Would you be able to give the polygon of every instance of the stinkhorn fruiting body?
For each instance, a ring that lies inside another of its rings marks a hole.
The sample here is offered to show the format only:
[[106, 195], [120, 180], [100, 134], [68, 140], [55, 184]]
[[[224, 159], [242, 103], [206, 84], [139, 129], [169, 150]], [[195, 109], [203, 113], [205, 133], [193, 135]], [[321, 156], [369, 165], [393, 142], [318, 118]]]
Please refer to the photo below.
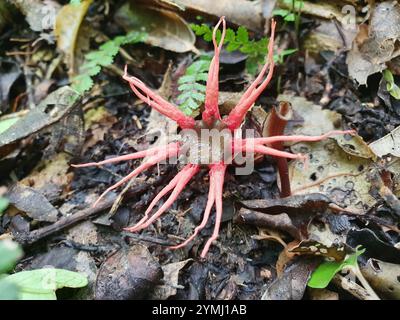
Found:
[[[186, 115], [175, 106], [155, 93], [136, 77], [129, 76], [126, 67], [123, 79], [127, 81], [133, 91], [139, 99], [162, 114], [176, 122], [181, 129], [182, 140], [167, 145], [109, 159], [104, 161], [77, 165], [72, 165], [77, 168], [101, 165], [142, 158], [147, 158], [142, 164], [118, 182], [104, 191], [94, 205], [98, 203], [108, 192], [115, 189], [149, 168], [167, 159], [174, 158], [187, 163], [184, 167], [152, 201], [141, 220], [136, 225], [124, 229], [131, 232], [136, 232], [146, 228], [160, 217], [170, 207], [190, 181], [202, 167], [208, 167], [210, 179], [208, 199], [201, 224], [195, 228], [194, 233], [184, 242], [170, 248], [175, 249], [182, 248], [192, 241], [207, 224], [210, 218], [212, 208], [215, 206], [215, 218], [214, 231], [202, 250], [201, 257], [205, 257], [213, 241], [217, 239], [222, 218], [222, 203], [224, 179], [226, 169], [237, 154], [251, 154], [258, 153], [279, 158], [296, 159], [306, 162], [308, 156], [301, 154], [294, 154], [273, 148], [278, 142], [320, 141], [333, 135], [354, 134], [353, 130], [341, 131], [332, 131], [320, 136], [276, 136], [261, 138], [248, 138], [242, 139], [237, 132], [244, 120], [246, 114], [269, 83], [272, 77], [274, 68], [273, 52], [276, 23], [272, 20], [271, 35], [268, 48], [268, 58], [260, 73], [254, 81], [245, 92], [238, 103], [226, 117], [222, 118], [218, 109], [219, 81], [219, 56], [223, 45], [226, 28], [226, 23], [223, 16], [214, 28], [213, 41], [215, 53], [210, 65], [206, 89], [205, 108], [202, 114], [202, 119], [197, 121]], [[151, 213], [160, 200], [169, 193], [169, 197], [158, 209], [153, 215]], [[222, 31], [220, 43], [216, 42], [216, 32], [222, 23]], [[202, 135], [206, 131], [209, 135]]]

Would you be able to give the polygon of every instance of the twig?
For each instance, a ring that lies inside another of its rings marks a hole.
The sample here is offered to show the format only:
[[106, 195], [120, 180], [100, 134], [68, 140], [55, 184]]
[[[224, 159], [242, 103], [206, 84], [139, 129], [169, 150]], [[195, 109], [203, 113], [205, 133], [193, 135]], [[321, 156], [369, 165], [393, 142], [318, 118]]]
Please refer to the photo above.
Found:
[[[111, 208], [117, 198], [117, 194], [111, 194], [102, 201], [98, 203], [96, 207], [91, 207], [81, 210], [76, 213], [66, 217], [62, 218], [53, 224], [33, 231], [29, 233], [21, 233], [15, 234], [15, 240], [23, 245], [29, 245], [34, 243], [40, 240], [53, 234], [63, 230], [74, 225], [79, 222], [92, 217], [98, 214], [107, 209]], [[150, 184], [141, 184], [137, 186], [130, 192], [128, 192], [125, 199], [141, 194], [148, 190], [151, 185], [160, 183], [163, 179], [160, 177]]]

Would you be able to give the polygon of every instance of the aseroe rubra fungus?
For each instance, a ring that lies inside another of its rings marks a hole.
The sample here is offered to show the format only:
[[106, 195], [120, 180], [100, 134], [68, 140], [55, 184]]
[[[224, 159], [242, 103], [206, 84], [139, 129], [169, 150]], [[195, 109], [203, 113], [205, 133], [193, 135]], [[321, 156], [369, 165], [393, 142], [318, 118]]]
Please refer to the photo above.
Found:
[[[276, 23], [272, 22], [267, 61], [260, 73], [251, 85], [246, 90], [238, 103], [226, 117], [222, 118], [218, 108], [219, 82], [219, 57], [224, 39], [226, 28], [226, 23], [223, 16], [214, 28], [213, 41], [215, 53], [210, 65], [206, 89], [205, 108], [202, 114], [202, 119], [197, 121], [186, 115], [176, 107], [151, 90], [138, 78], [129, 76], [126, 67], [123, 79], [127, 81], [133, 91], [139, 99], [162, 114], [175, 121], [181, 129], [190, 129], [198, 132], [205, 129], [231, 132], [233, 137], [228, 145], [229, 153], [234, 156], [240, 153], [257, 153], [290, 159], [298, 159], [305, 161], [307, 157], [301, 154], [295, 154], [275, 149], [271, 147], [274, 143], [288, 141], [296, 142], [301, 141], [318, 141], [333, 135], [346, 134], [353, 134], [353, 131], [332, 131], [322, 136], [277, 136], [261, 138], [237, 138], [234, 133], [239, 129], [248, 111], [252, 106], [271, 80], [274, 69], [273, 49]], [[147, 227], [162, 215], [173, 203], [188, 183], [196, 174], [204, 163], [199, 163], [198, 159], [189, 156], [189, 161], [183, 168], [153, 200], [146, 211], [144, 217], [135, 225], [125, 229], [131, 232], [136, 232]], [[200, 257], [205, 257], [212, 243], [218, 237], [222, 215], [222, 197], [225, 172], [228, 163], [220, 154], [216, 160], [206, 163], [209, 170], [210, 179], [208, 200], [201, 224], [195, 228], [194, 233], [184, 242], [171, 248], [175, 249], [183, 247], [192, 241], [209, 220], [212, 209], [215, 203], [215, 222], [213, 234], [206, 243]], [[149, 168], [166, 159], [179, 157], [184, 151], [184, 141], [179, 141], [160, 147], [156, 147], [130, 154], [109, 159], [104, 161], [77, 165], [73, 167], [80, 167], [96, 166], [123, 161], [143, 158], [147, 158], [142, 164], [121, 180], [104, 191], [94, 205], [98, 203], [108, 192], [115, 189]], [[170, 196], [154, 214], [149, 215], [161, 198], [171, 191]], [[216, 32], [222, 23], [222, 33], [220, 43], [216, 42]], [[214, 152], [210, 149], [216, 146], [209, 146], [209, 154]]]

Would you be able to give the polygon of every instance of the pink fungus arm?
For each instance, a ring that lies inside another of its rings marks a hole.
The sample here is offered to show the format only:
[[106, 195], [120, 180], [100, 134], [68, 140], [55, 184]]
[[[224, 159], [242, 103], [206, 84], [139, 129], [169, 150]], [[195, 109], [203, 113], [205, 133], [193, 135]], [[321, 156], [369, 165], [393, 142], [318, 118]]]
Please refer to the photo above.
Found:
[[[208, 74], [208, 78], [206, 88], [205, 109], [202, 114], [202, 118], [204, 122], [211, 126], [215, 120], [219, 120], [221, 119], [218, 106], [219, 86], [219, 58], [222, 47], [224, 41], [226, 30], [226, 24], [225, 17], [221, 17], [219, 21], [215, 27], [213, 31], [214, 57], [212, 59], [209, 70]], [[221, 23], [223, 27], [222, 31], [221, 40], [218, 46], [216, 38], [216, 33]]]
[[208, 240], [205, 245], [201, 254], [201, 258], [205, 258], [212, 243], [218, 238], [220, 226], [221, 225], [223, 209], [222, 211], [222, 200], [223, 188], [225, 172], [227, 166], [223, 164], [215, 164], [211, 165], [210, 174], [210, 179], [214, 179], [215, 190], [215, 202], [216, 212], [214, 230], [212, 236]]
[[192, 118], [186, 115], [180, 110], [147, 87], [142, 81], [135, 77], [129, 76], [127, 73], [127, 66], [125, 66], [125, 73], [123, 79], [129, 82], [131, 88], [140, 100], [147, 104], [162, 114], [175, 121], [181, 128], [186, 129], [193, 128], [195, 125], [195, 120]]
[[[271, 36], [269, 41], [268, 52], [268, 58], [266, 63], [262, 69], [260, 73], [253, 83], [246, 91], [235, 107], [224, 121], [230, 130], [234, 130], [239, 128], [244, 119], [246, 114], [251, 107], [259, 96], [265, 89], [271, 80], [272, 78], [275, 64], [273, 51], [274, 47], [274, 41], [276, 25], [276, 21], [272, 21], [271, 30]], [[262, 81], [266, 72], [269, 69], [266, 79]]]
[[152, 156], [129, 174], [118, 182], [107, 189], [101, 195], [94, 204], [93, 207], [95, 207], [107, 193], [117, 188], [128, 181], [135, 177], [142, 172], [146, 170], [152, 166], [168, 158], [177, 156], [179, 150], [179, 146], [175, 143], [170, 145], [169, 145], [163, 150]]
[[199, 169], [199, 165], [189, 165], [189, 170], [186, 171], [184, 175], [181, 175], [180, 179], [174, 188], [171, 194], [167, 200], [158, 210], [152, 217], [145, 221], [130, 228], [128, 228], [125, 230], [132, 232], [138, 231], [142, 229], [146, 228], [152, 224], [156, 220], [169, 208], [178, 197], [192, 177], [197, 173]]

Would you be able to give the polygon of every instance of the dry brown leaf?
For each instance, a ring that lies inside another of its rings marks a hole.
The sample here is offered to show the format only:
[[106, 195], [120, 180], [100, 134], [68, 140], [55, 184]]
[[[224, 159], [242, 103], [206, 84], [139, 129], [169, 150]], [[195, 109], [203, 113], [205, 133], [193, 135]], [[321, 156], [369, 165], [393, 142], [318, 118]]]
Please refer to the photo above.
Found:
[[179, 273], [182, 268], [184, 268], [189, 261], [192, 261], [192, 259], [188, 259], [186, 260], [172, 263], [162, 266], [162, 268], [164, 275], [163, 282], [164, 280], [164, 285], [158, 286], [155, 289], [155, 291], [152, 296], [152, 299], [162, 300], [166, 300], [170, 297], [175, 295], [179, 286], [178, 279], [179, 281]]
[[386, 63], [400, 55], [400, 50], [397, 43], [400, 38], [400, 5], [394, 1], [386, 1], [376, 5], [372, 12], [369, 25], [368, 32], [366, 32], [366, 26], [361, 27], [347, 58], [348, 69], [350, 76], [354, 78], [360, 85], [366, 84], [368, 76], [372, 74], [386, 69]]
[[146, 7], [139, 5], [134, 2], [128, 2], [115, 13], [115, 21], [120, 25], [128, 32], [135, 30], [147, 32], [148, 34], [145, 40], [146, 43], [172, 51], [180, 53], [191, 51], [198, 52], [194, 45], [196, 38], [189, 25], [179, 15], [174, 12], [163, 9]]
[[241, 25], [253, 30], [259, 30], [263, 27], [262, 22], [262, 7], [261, 3], [257, 1], [239, 0], [232, 1], [230, 0], [221, 0], [217, 1], [213, 0], [179, 0], [179, 3], [187, 9], [208, 15], [212, 15], [216, 17], [225, 16], [227, 20], [238, 25]]
[[93, 0], [83, 0], [78, 4], [69, 4], [62, 7], [58, 14], [56, 18], [56, 26], [54, 31], [57, 38], [57, 48], [66, 55], [67, 64], [71, 73], [73, 73], [75, 68], [74, 63], [74, 56], [80, 27], [89, 7]]
[[379, 157], [390, 155], [397, 157], [400, 157], [400, 126], [385, 136], [378, 140], [371, 143], [369, 146], [374, 153]]

